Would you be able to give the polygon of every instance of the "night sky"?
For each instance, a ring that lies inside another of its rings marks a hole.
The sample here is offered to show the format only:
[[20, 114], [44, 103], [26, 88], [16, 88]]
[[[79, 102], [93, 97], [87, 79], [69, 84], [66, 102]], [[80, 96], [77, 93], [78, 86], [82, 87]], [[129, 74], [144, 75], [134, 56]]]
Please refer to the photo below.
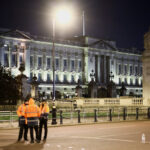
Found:
[[143, 49], [143, 37], [145, 33], [149, 30], [150, 22], [150, 4], [149, 0], [1, 0], [0, 7], [0, 27], [5, 28], [16, 29], [29, 32], [34, 35], [51, 36], [52, 31], [50, 10], [57, 4], [61, 2], [65, 3], [69, 5], [73, 6], [73, 10], [76, 12], [75, 15], [73, 25], [68, 26], [60, 29], [60, 27], [56, 26], [56, 33], [57, 37], [61, 37], [78, 36], [82, 35], [82, 11], [85, 10], [86, 35], [95, 37], [103, 39], [107, 39], [116, 41], [118, 47], [123, 48], [130, 48], [135, 47], [139, 49]]

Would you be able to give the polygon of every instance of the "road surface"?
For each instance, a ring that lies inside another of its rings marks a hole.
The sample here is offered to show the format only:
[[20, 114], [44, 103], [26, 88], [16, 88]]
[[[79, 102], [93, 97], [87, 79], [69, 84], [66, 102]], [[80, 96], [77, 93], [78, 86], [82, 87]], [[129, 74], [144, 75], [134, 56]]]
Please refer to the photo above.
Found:
[[[48, 131], [48, 137], [46, 142], [44, 143], [27, 144], [23, 142], [19, 143], [15, 143], [18, 135], [18, 131], [17, 129], [5, 130], [0, 130], [0, 150], [150, 150], [150, 121], [138, 121], [134, 122], [130, 122], [110, 123], [106, 123], [87, 125], [68, 126], [54, 127], [50, 127]], [[145, 143], [141, 143], [143, 142], [141, 140], [143, 132], [145, 135]]]

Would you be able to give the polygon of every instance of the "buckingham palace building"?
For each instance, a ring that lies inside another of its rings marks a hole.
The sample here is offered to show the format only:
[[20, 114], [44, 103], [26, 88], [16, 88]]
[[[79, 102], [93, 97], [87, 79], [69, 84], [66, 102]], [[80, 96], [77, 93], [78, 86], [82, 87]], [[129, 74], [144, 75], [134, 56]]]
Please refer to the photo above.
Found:
[[[116, 85], [117, 90], [120, 88], [123, 81], [127, 90], [126, 94], [128, 95], [131, 93], [141, 96], [142, 94], [142, 60], [141, 62], [142, 55], [141, 51], [136, 49], [128, 49], [118, 48], [115, 41], [107, 40], [100, 39], [87, 36], [78, 36], [66, 40], [62, 39], [55, 40], [55, 55], [54, 59], [55, 65], [55, 75], [56, 91], [59, 91], [63, 97], [64, 96], [72, 97], [76, 95], [76, 86], [78, 85], [78, 81], [80, 78], [83, 94], [86, 94], [88, 83], [92, 80], [90, 75], [93, 71], [95, 75], [95, 80], [97, 84], [98, 88], [106, 87], [110, 79], [110, 73], [114, 76], [113, 81]], [[17, 30], [11, 30], [1, 29], [0, 36], [0, 61], [1, 65], [11, 70], [12, 75], [16, 76], [20, 74], [19, 68], [21, 63], [25, 63], [25, 71], [23, 72], [28, 78], [28, 83], [31, 83], [34, 74], [37, 78], [38, 86], [38, 90], [40, 93], [44, 92], [47, 96], [51, 97], [51, 95], [53, 84], [52, 51], [53, 45], [52, 38], [36, 36], [34, 36], [29, 33], [24, 32]]]

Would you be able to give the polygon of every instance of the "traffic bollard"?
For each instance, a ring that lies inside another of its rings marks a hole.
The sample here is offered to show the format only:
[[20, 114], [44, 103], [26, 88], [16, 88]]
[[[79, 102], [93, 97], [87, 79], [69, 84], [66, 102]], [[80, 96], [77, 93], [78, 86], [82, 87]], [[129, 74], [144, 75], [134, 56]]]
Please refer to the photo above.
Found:
[[63, 124], [63, 119], [62, 110], [60, 110], [60, 124]]
[[112, 121], [112, 109], [109, 109], [109, 120]]
[[80, 116], [80, 110], [76, 110], [78, 111], [78, 123], [81, 123]]
[[123, 108], [123, 120], [126, 120], [126, 108]]
[[149, 120], [150, 118], [150, 108], [149, 106], [147, 114]]
[[98, 110], [94, 109], [94, 122], [97, 122], [97, 111]]
[[139, 108], [136, 108], [136, 120], [138, 120], [139, 116]]

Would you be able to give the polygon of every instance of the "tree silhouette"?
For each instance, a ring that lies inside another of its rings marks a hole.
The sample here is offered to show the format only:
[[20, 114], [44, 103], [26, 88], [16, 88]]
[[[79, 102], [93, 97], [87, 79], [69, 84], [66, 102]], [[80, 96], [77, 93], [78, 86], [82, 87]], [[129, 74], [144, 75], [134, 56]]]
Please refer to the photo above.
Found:
[[12, 76], [10, 71], [5, 69], [5, 68], [0, 65], [0, 104], [16, 104], [18, 99], [20, 98], [20, 93], [18, 88], [19, 86], [19, 84], [16, 79]]

